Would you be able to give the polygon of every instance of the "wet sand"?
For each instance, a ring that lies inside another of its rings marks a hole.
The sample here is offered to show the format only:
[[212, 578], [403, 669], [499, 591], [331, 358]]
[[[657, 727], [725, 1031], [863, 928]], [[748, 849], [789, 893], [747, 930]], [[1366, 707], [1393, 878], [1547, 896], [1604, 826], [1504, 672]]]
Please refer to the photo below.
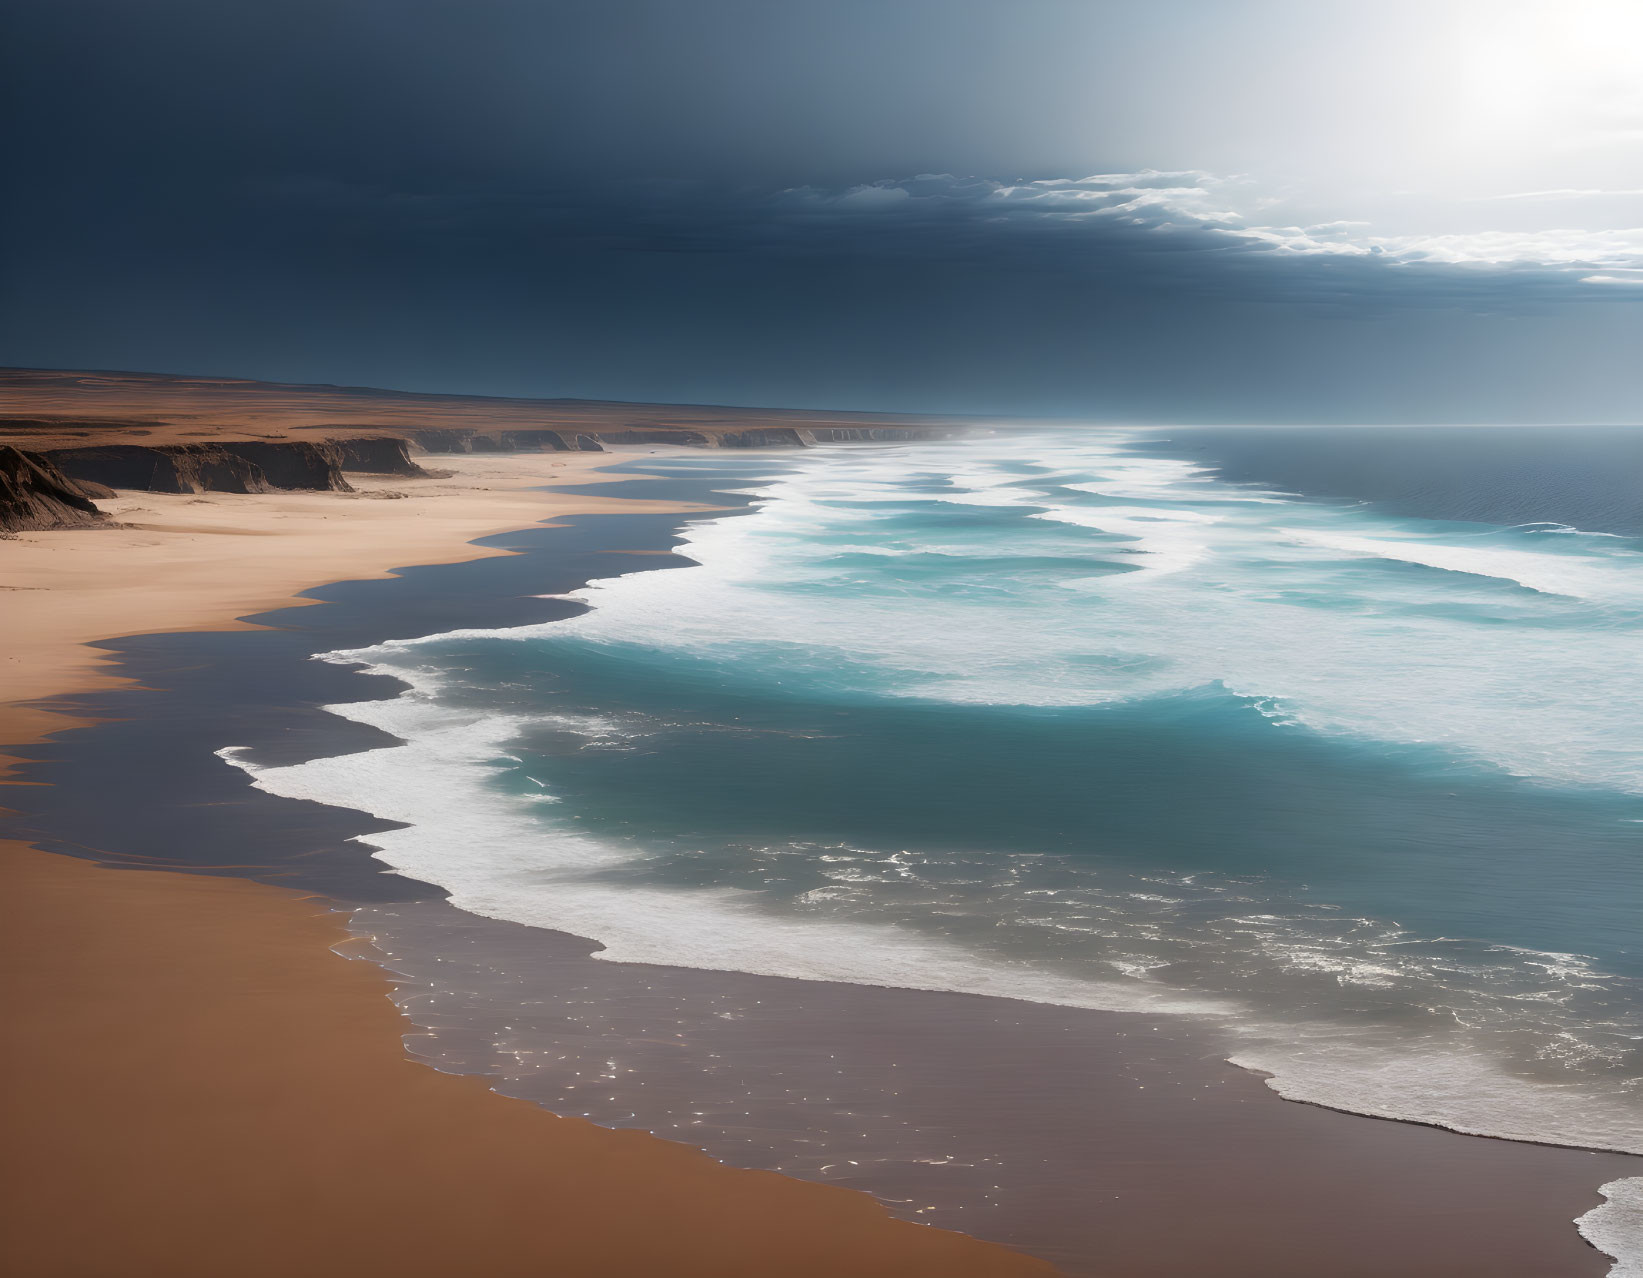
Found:
[[[20, 1278], [319, 1274], [492, 1275], [1008, 1275], [1050, 1272], [1043, 1263], [963, 1236], [896, 1221], [866, 1195], [724, 1166], [686, 1145], [561, 1117], [407, 1060], [400, 1039], [406, 1028], [380, 968], [336, 954], [345, 919], [326, 901], [238, 878], [120, 870], [0, 842], [0, 931], [4, 938], [4, 1142], [0, 1144], [0, 1272]], [[17, 702], [120, 686], [109, 652], [80, 646], [115, 635], [240, 626], [236, 619], [326, 579], [386, 577], [392, 565], [508, 554], [506, 548], [468, 545], [475, 536], [578, 510], [646, 509], [529, 488], [566, 475], [567, 460], [533, 456], [457, 460], [457, 479], [383, 482], [379, 489], [418, 487], [416, 497], [389, 499], [322, 494], [184, 497], [124, 493], [113, 506], [127, 528], [26, 534], [0, 544], [6, 599], [0, 742], [30, 742], [79, 722], [67, 710]], [[145, 754], [164, 763], [168, 743], [136, 724]]]
[[385, 997], [381, 969], [334, 954], [344, 919], [325, 903], [243, 880], [121, 871], [10, 844], [0, 846], [0, 921], [5, 971], [4, 1152], [0, 1157], [0, 1271], [20, 1278], [330, 1274], [638, 1275], [1032, 1275], [1049, 1267], [951, 1233], [894, 1222], [868, 1196], [725, 1167], [687, 1146], [635, 1133], [616, 1133], [490, 1093], [481, 1081], [441, 1075], [402, 1056], [400, 1015]]
[[1490, 1140], [1280, 1100], [1255, 1075], [1224, 1063], [1225, 1044], [1188, 1017], [1089, 1012], [1014, 1001], [598, 961], [592, 941], [470, 915], [441, 900], [364, 906], [352, 926], [402, 978], [398, 1000], [424, 1032], [408, 1040], [412, 1052], [446, 1070], [484, 1075], [498, 1090], [601, 1123], [676, 1135], [730, 1161], [875, 1192], [904, 1215], [1034, 1251], [1073, 1275], [1245, 1278], [1599, 1278], [1610, 1263], [1579, 1236], [1573, 1220], [1601, 1203], [1598, 1185], [1643, 1172], [1643, 1158]]

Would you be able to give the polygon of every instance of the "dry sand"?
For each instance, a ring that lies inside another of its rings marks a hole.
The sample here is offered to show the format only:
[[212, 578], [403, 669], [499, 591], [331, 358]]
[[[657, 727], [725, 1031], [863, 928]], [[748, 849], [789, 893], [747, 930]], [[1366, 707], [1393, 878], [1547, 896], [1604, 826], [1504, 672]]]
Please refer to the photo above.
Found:
[[[687, 1146], [565, 1119], [407, 1060], [381, 970], [336, 955], [343, 919], [319, 901], [248, 881], [112, 869], [0, 842], [0, 930], [5, 950], [4, 1136], [0, 1156], [0, 1273], [17, 1278], [254, 1278], [259, 1275], [598, 1276], [869, 1275], [1026, 1275], [1052, 1272], [1041, 1262], [962, 1236], [897, 1221], [863, 1194], [722, 1166]], [[604, 510], [656, 510], [662, 506], [530, 490], [553, 479], [587, 482], [610, 457], [531, 455], [455, 458], [453, 479], [364, 481], [361, 494], [123, 495], [107, 505], [126, 528], [30, 533], [0, 543], [0, 742], [34, 740], [73, 721], [16, 702], [95, 687], [112, 680], [89, 641], [164, 630], [224, 628], [324, 581], [387, 575], [389, 568], [498, 554], [466, 542], [553, 516]]]
[[28, 742], [72, 723], [59, 714], [14, 703], [117, 683], [101, 669], [107, 656], [86, 644], [113, 637], [169, 631], [242, 628], [239, 617], [295, 603], [295, 593], [330, 581], [390, 576], [395, 567], [464, 561], [508, 552], [471, 545], [471, 540], [557, 517], [617, 510], [635, 513], [681, 509], [680, 504], [574, 495], [540, 487], [551, 484], [585, 485], [623, 479], [596, 470], [622, 460], [622, 453], [525, 453], [508, 455], [459, 455], [436, 459], [449, 478], [349, 477], [356, 494], [292, 491], [251, 495], [214, 492], [199, 495], [126, 492], [98, 504], [120, 527], [22, 532], [0, 543], [0, 743]]

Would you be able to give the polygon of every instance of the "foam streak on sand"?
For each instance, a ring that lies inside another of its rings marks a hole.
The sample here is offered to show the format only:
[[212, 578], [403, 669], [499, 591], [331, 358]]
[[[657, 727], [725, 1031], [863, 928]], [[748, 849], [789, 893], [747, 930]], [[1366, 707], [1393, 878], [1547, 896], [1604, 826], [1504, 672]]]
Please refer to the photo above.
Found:
[[1592, 1245], [1615, 1260], [1608, 1278], [1643, 1278], [1643, 1178], [1629, 1178], [1603, 1185], [1600, 1191], [1606, 1199], [1605, 1203], [1582, 1216], [1577, 1223], [1581, 1233]]

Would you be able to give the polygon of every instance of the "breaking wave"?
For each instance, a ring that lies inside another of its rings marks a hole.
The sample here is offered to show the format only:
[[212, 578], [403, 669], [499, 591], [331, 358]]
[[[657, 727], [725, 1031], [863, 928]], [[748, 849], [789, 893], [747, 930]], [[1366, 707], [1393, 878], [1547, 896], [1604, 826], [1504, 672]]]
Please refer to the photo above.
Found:
[[[1491, 937], [1487, 919], [1453, 935], [1312, 889], [1307, 871], [1183, 868], [1184, 856], [1213, 860], [1214, 846], [1147, 850], [1146, 806], [1191, 804], [1189, 781], [1158, 770], [1123, 847], [1087, 857], [1009, 843], [824, 837], [797, 827], [776, 838], [737, 834], [734, 804], [671, 839], [610, 819], [586, 798], [627, 783], [600, 761], [704, 757], [755, 734], [759, 758], [813, 768], [812, 741], [842, 715], [893, 717], [899, 705], [1011, 715], [1013, 742], [1059, 714], [1119, 714], [1102, 731], [1141, 738], [1152, 723], [1206, 749], [1224, 732], [1218, 763], [1269, 747], [1248, 725], [1340, 743], [1344, 768], [1375, 750], [1427, 776], [1434, 799], [1429, 855], [1479, 843], [1479, 832], [1440, 803], [1451, 788], [1511, 785], [1558, 796], [1558, 822], [1591, 793], [1597, 866], [1617, 844], [1618, 805], [1643, 790], [1643, 678], [1636, 678], [1643, 555], [1627, 538], [1543, 537], [1546, 527], [1438, 523], [1219, 481], [1210, 467], [1157, 452], [1146, 439], [1095, 433], [807, 453], [756, 487], [752, 513], [689, 526], [683, 550], [698, 566], [594, 582], [578, 594], [591, 611], [547, 626], [461, 631], [326, 656], [406, 681], [401, 698], [330, 708], [399, 737], [403, 745], [285, 767], [260, 767], [231, 750], [222, 753], [271, 792], [364, 810], [406, 826], [368, 839], [395, 871], [444, 886], [461, 909], [599, 940], [605, 959], [985, 994], [1082, 1007], [1191, 1014], [1222, 1028], [1229, 1056], [1293, 1099], [1511, 1138], [1643, 1152], [1637, 985], [1600, 954]], [[1342, 826], [1298, 846], [1324, 874]], [[1294, 782], [1278, 752], [1263, 784], [1279, 796]], [[1242, 818], [1231, 810], [1206, 815], [1201, 841]], [[1344, 819], [1373, 823], [1381, 813], [1366, 797]], [[714, 799], [680, 783], [698, 816]], [[1411, 877], [1409, 909], [1432, 906]], [[1002, 750], [977, 735], [952, 749]]]

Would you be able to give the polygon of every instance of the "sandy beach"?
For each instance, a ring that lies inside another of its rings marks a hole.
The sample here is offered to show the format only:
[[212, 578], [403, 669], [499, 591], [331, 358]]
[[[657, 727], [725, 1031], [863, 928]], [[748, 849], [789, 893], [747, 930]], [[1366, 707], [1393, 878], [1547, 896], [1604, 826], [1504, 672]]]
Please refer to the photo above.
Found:
[[1459, 0], [1423, 6], [1115, 0], [549, 0], [184, 4], [13, 4], [0, 46], [19, 126], [8, 131], [0, 258], [0, 1278], [1643, 1278], [1643, 0]]
[[[0, 857], [6, 907], [6, 1141], [2, 1272], [19, 1275], [424, 1274], [1047, 1274], [1044, 1263], [960, 1235], [896, 1221], [866, 1195], [727, 1167], [684, 1145], [563, 1118], [405, 1059], [405, 1027], [380, 969], [332, 951], [347, 936], [342, 917], [322, 900], [242, 880], [115, 870], [9, 843]], [[119, 635], [224, 628], [325, 581], [386, 576], [399, 564], [450, 562], [504, 552], [470, 545], [473, 538], [566, 514], [666, 508], [543, 491], [545, 483], [594, 481], [611, 456], [451, 458], [450, 478], [360, 481], [358, 494], [123, 494], [103, 504], [120, 526], [23, 534], [0, 544], [7, 604], [1, 740], [21, 745], [77, 723], [29, 702], [117, 682], [93, 643]]]
[[[615, 454], [454, 456], [444, 478], [351, 477], [357, 493], [120, 494], [103, 502], [121, 526], [23, 534], [0, 544], [35, 642], [8, 650], [18, 774], [19, 826], [50, 852], [8, 847], [9, 1087], [15, 1215], [5, 1273], [278, 1273], [297, 1267], [423, 1273], [539, 1273], [544, 1246], [574, 1274], [1009, 1273], [1250, 1275], [1601, 1275], [1608, 1266], [1572, 1224], [1635, 1159], [1473, 1138], [1282, 1102], [1185, 1021], [964, 996], [596, 960], [593, 940], [474, 916], [372, 858], [364, 813], [264, 794], [211, 753], [227, 741], [260, 741], [270, 760], [322, 757], [389, 743], [320, 709], [320, 704], [393, 692], [312, 652], [471, 624], [523, 624], [575, 613], [557, 594], [590, 577], [674, 567], [669, 530], [744, 502], [715, 477], [613, 488]], [[98, 1232], [60, 1228], [87, 1198], [107, 1206]], [[597, 1096], [563, 1084], [579, 1074], [606, 1078]], [[625, 1227], [640, 1203], [654, 1233]]]
[[398, 566], [467, 561], [507, 552], [473, 545], [475, 539], [546, 519], [615, 510], [635, 512], [676, 509], [674, 504], [552, 493], [544, 485], [589, 485], [620, 478], [599, 473], [622, 454], [454, 455], [437, 459], [445, 476], [423, 479], [354, 475], [355, 493], [310, 492], [169, 494], [127, 491], [100, 503], [113, 526], [20, 533], [5, 541], [0, 595], [6, 607], [6, 643], [0, 657], [0, 701], [5, 743], [23, 744], [66, 725], [60, 716], [19, 703], [107, 686], [106, 656], [90, 645], [115, 637], [171, 631], [243, 628], [240, 617], [300, 602], [298, 592], [334, 580], [386, 577]]

